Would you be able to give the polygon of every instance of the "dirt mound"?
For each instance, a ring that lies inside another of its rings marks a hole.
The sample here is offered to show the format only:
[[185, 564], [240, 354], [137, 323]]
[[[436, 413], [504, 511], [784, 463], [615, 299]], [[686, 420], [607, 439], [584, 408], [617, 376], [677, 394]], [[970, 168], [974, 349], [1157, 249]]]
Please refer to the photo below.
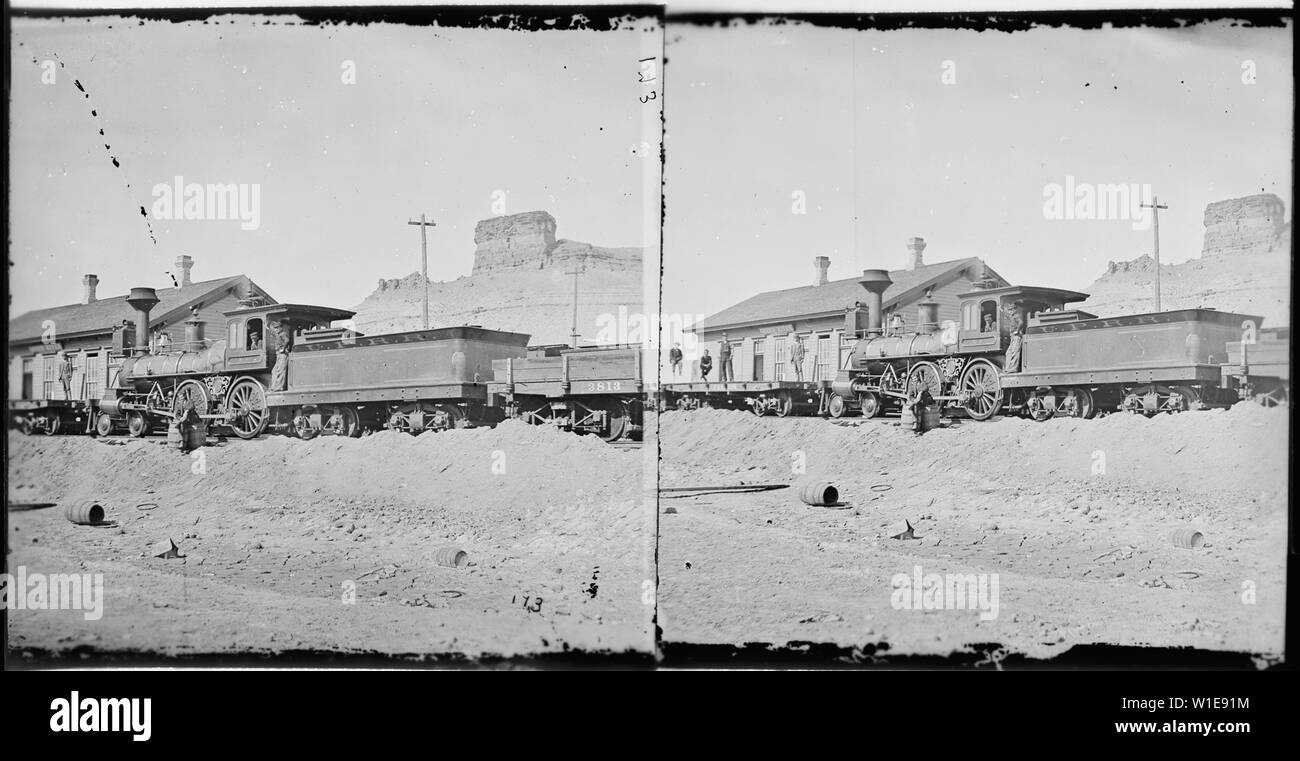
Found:
[[[491, 429], [460, 430], [417, 436], [386, 431], [359, 439], [324, 437], [306, 441], [279, 436], [217, 442], [185, 455], [161, 440], [99, 440], [86, 437], [9, 437], [9, 500], [59, 503], [59, 508], [14, 513], [11, 564], [52, 573], [74, 568], [105, 574], [104, 621], [87, 623], [65, 611], [35, 611], [13, 619], [12, 646], [56, 650], [88, 643], [93, 649], [185, 653], [315, 650], [418, 654], [506, 655], [575, 649], [649, 652], [651, 609], [641, 600], [644, 581], [653, 578], [653, 494], [644, 494], [641, 451], [614, 448], [593, 439], [511, 421]], [[96, 499], [107, 508], [108, 527], [75, 526], [62, 518], [62, 506], [81, 499]], [[447, 547], [466, 551], [471, 566], [444, 567], [439, 552]], [[157, 546], [175, 540], [184, 558], [157, 559]]]
[[[1283, 648], [1289, 424], [1287, 411], [1242, 404], [1228, 410], [1183, 413], [1150, 418], [1121, 413], [1094, 420], [954, 422], [919, 436], [889, 420], [756, 417], [743, 411], [671, 412], [661, 417], [661, 483], [667, 487], [827, 479], [839, 487], [841, 504], [830, 508], [805, 505], [792, 488], [751, 494], [711, 494], [663, 500], [660, 521], [658, 619], [665, 641], [721, 644], [823, 642], [850, 648], [886, 644], [890, 654], [946, 653], [990, 642], [1032, 657], [1051, 658], [1078, 644], [1187, 647], [1260, 654], [1263, 663], [1279, 658]], [[989, 608], [961, 602], [943, 609], [899, 604], [895, 585], [922, 573], [1000, 583]], [[1202, 532], [1206, 544], [1195, 550], [1174, 546], [1173, 534], [1189, 528]]]
[[1063, 479], [1104, 479], [1143, 485], [1209, 491], [1284, 493], [1290, 422], [1286, 411], [1242, 403], [1229, 409], [1147, 417], [1119, 413], [1092, 420], [1062, 419], [1040, 423], [1018, 418], [1001, 418], [986, 422], [950, 421], [948, 427], [918, 435], [884, 420], [848, 420], [844, 425], [818, 418], [760, 419], [747, 412], [722, 410], [668, 413], [660, 417], [664, 486], [672, 486], [675, 466], [707, 462], [719, 476], [741, 474], [741, 480], [795, 481], [804, 476], [794, 466], [803, 465], [807, 475], [857, 480], [877, 466], [941, 474], [948, 479], [1014, 478], [1018, 472], [1047, 473]]

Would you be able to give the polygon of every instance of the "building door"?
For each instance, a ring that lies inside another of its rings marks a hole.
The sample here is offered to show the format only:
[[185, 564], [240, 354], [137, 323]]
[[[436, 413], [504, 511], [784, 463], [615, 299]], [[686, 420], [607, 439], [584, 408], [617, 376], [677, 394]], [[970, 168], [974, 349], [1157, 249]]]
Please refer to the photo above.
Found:
[[33, 398], [34, 385], [33, 370], [33, 362], [30, 358], [22, 360], [21, 399], [29, 400]]
[[831, 335], [819, 335], [817, 340], [816, 365], [813, 380], [822, 380], [834, 378], [831, 339]]

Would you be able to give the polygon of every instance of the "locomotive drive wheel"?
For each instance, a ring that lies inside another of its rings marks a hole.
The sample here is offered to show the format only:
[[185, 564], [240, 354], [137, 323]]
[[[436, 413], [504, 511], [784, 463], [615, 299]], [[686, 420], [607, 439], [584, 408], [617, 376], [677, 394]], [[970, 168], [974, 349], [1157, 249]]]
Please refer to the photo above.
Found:
[[907, 376], [906, 387], [906, 392], [908, 399], [915, 399], [922, 389], [928, 389], [932, 397], [937, 398], [942, 395], [942, 382], [939, 368], [932, 362], [919, 362], [912, 367]]
[[254, 439], [264, 431], [269, 417], [263, 388], [260, 382], [250, 378], [244, 378], [237, 382], [229, 389], [225, 405], [226, 423], [241, 439]]
[[828, 399], [827, 406], [827, 412], [833, 418], [840, 418], [844, 417], [847, 411], [847, 404], [843, 397], [833, 392]]
[[[963, 401], [962, 406], [973, 420], [981, 421], [989, 419], [1000, 410], [1003, 400], [1003, 392], [1001, 388], [998, 368], [991, 362], [983, 358], [971, 361], [962, 373], [959, 388]], [[909, 376], [909, 397], [911, 384], [911, 376]], [[932, 390], [932, 395], [939, 395]]]
[[202, 415], [210, 414], [210, 398], [206, 385], [196, 380], [186, 380], [178, 386], [173, 398], [171, 409], [173, 419], [180, 419], [191, 406], [197, 414]]
[[97, 416], [96, 423], [96, 433], [100, 436], [109, 436], [113, 431], [114, 426], [112, 417], [106, 413], [101, 413]]
[[864, 418], [873, 418], [879, 415], [881, 411], [880, 398], [873, 392], [868, 391], [859, 393], [859, 405]]
[[133, 437], [138, 438], [142, 438], [148, 435], [150, 431], [150, 426], [144, 413], [137, 411], [132, 411], [127, 414], [127, 419], [128, 433]]

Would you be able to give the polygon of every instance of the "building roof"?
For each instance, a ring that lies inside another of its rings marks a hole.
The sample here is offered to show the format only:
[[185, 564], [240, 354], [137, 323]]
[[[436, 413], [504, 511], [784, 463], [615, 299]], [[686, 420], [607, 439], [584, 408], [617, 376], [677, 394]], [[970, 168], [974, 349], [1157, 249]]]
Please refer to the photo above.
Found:
[[[53, 321], [59, 335], [68, 336], [86, 333], [110, 332], [124, 321], [134, 322], [135, 312], [126, 301], [126, 295], [98, 299], [90, 304], [78, 303], [27, 312], [9, 321], [9, 344], [39, 339], [43, 331], [43, 323], [47, 320]], [[151, 327], [165, 321], [174, 322], [178, 312], [182, 318], [191, 305], [209, 300], [235, 286], [246, 284], [257, 292], [262, 291], [243, 274], [178, 287], [155, 289], [160, 302], [150, 312]]]
[[[857, 302], [866, 303], [867, 293], [858, 282], [860, 276], [829, 281], [822, 285], [810, 285], [761, 293], [725, 309], [703, 321], [700, 330], [713, 331], [728, 327], [786, 321], [793, 319], [842, 312]], [[1007, 282], [974, 256], [961, 259], [924, 265], [915, 269], [892, 270], [889, 274], [893, 282], [882, 295], [885, 310], [924, 294], [924, 289], [944, 283], [971, 267], [982, 267], [984, 275], [1003, 285]]]

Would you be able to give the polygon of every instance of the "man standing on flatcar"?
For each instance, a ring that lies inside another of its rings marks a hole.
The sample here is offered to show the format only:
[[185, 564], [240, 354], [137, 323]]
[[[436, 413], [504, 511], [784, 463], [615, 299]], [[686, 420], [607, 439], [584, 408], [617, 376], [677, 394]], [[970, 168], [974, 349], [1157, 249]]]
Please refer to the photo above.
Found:
[[683, 357], [683, 353], [680, 347], [680, 343], [674, 343], [669, 353], [670, 367], [671, 375], [675, 378], [680, 374]]
[[58, 377], [64, 392], [64, 400], [72, 400], [71, 387], [71, 382], [73, 374], [73, 367], [71, 359], [63, 349], [57, 352], [57, 365]]
[[734, 375], [731, 362], [732, 349], [724, 331], [721, 338], [719, 358], [719, 376], [720, 382], [726, 382], [730, 380], [734, 380]]
[[284, 321], [272, 323], [272, 330], [276, 345], [275, 349], [276, 357], [272, 372], [271, 386], [273, 391], [284, 391], [287, 387], [287, 367], [289, 354], [292, 348], [292, 336], [291, 327]]
[[803, 382], [803, 367], [805, 355], [805, 348], [800, 338], [800, 336], [792, 331], [789, 335], [788, 341], [790, 353], [789, 361], [794, 372], [797, 382]]

